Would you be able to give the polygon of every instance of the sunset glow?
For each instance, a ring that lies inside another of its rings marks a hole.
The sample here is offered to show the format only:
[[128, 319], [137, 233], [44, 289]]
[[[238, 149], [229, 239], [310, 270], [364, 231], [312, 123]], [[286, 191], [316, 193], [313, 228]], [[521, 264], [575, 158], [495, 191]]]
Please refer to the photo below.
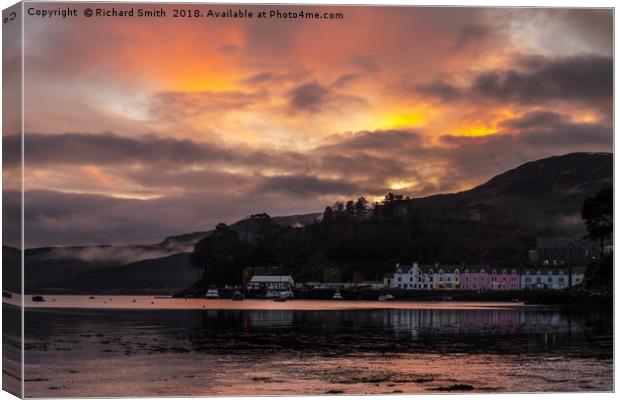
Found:
[[[129, 19], [117, 18], [47, 20], [28, 15], [25, 22], [26, 89], [25, 98], [27, 162], [26, 179], [33, 202], [56, 205], [65, 210], [41, 218], [57, 227], [66, 221], [76, 226], [87, 219], [70, 211], [72, 202], [96, 202], [110, 230], [140, 229], [131, 236], [147, 242], [174, 232], [209, 229], [221, 221], [231, 222], [261, 210], [274, 215], [320, 211], [335, 201], [363, 196], [379, 200], [389, 190], [415, 197], [468, 189], [507, 169], [537, 158], [577, 151], [612, 151], [612, 14], [607, 10], [538, 9], [533, 19], [531, 9], [346, 7], [315, 7], [317, 11], [343, 12], [344, 19], [311, 21], [232, 19]], [[60, 241], [64, 243], [88, 242], [92, 239], [76, 233]], [[58, 239], [43, 235], [36, 244], [51, 244]], [[557, 31], [565, 32], [560, 43], [554, 40]], [[151, 214], [163, 219], [154, 227]], [[8, 129], [18, 133], [19, 120]]]

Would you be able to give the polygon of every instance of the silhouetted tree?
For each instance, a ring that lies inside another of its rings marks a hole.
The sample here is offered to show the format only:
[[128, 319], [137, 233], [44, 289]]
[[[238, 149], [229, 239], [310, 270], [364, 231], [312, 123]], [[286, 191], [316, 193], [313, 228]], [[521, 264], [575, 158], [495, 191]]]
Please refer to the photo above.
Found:
[[604, 248], [605, 241], [609, 239], [613, 232], [613, 187], [603, 188], [593, 196], [587, 197], [584, 201], [582, 209], [582, 216], [589, 234], [586, 237], [599, 242], [602, 257]]
[[242, 269], [247, 265], [250, 247], [248, 243], [241, 240], [238, 233], [223, 223], [218, 223], [213, 233], [200, 240], [195, 246], [191, 257], [194, 267], [202, 270], [203, 274], [202, 283], [205, 285], [211, 285], [238, 284], [241, 280]]
[[368, 201], [365, 197], [361, 197], [356, 201], [355, 206], [356, 214], [359, 216], [365, 216], [368, 208]]
[[334, 218], [334, 213], [331, 207], [327, 206], [329, 207], [326, 207], [324, 212], [323, 214], [323, 218], [322, 222], [327, 224], [332, 222]]
[[350, 200], [348, 202], [347, 200], [345, 207], [345, 211], [347, 216], [354, 216], [356, 210], [354, 201]]

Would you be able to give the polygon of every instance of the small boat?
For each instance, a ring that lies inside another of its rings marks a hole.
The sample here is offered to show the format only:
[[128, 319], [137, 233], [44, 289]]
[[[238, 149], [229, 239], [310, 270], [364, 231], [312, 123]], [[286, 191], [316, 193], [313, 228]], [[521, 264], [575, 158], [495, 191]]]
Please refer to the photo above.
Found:
[[334, 300], [343, 300], [343, 298], [340, 292], [337, 290], [334, 294], [332, 298]]
[[379, 295], [378, 301], [386, 301], [386, 296], [382, 295], [380, 297]]
[[237, 291], [236, 290], [233, 294], [232, 299], [234, 301], [240, 301], [244, 300], [244, 296], [241, 292]]
[[218, 299], [219, 297], [219, 293], [216, 287], [215, 286], [211, 286], [207, 292], [206, 294], [206, 298], [209, 299]]
[[392, 294], [388, 294], [384, 296], [385, 300], [386, 301], [390, 301], [395, 300], [395, 298]]
[[45, 300], [43, 296], [37, 295], [36, 296], [32, 296], [32, 301], [35, 302], [45, 302]]
[[90, 296], [89, 299], [95, 299], [95, 297], [94, 296]]

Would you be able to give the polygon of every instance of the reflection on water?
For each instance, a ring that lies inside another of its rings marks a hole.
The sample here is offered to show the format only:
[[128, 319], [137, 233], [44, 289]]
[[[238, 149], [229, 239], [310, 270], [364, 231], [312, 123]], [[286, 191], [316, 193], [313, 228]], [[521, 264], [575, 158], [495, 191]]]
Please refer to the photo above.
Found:
[[26, 396], [55, 396], [278, 394], [426, 392], [432, 390], [523, 391], [612, 390], [612, 319], [609, 313], [542, 307], [520, 307], [507, 309], [391, 309], [320, 311], [276, 310], [32, 310], [26, 312]]

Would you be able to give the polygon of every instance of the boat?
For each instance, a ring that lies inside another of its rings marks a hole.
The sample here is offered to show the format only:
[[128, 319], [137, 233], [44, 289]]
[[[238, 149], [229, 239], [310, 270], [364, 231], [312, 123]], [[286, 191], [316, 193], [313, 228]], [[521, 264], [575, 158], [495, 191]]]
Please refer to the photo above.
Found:
[[385, 297], [385, 301], [390, 301], [395, 300], [395, 298], [392, 294], [388, 294], [383, 297]]
[[43, 296], [37, 295], [36, 296], [32, 296], [32, 301], [35, 302], [45, 302], [45, 300]]
[[215, 286], [211, 286], [207, 292], [206, 294], [206, 298], [209, 299], [218, 299], [219, 297], [219, 293], [216, 287]]
[[378, 301], [386, 301], [386, 297], [384, 295], [380, 295], [378, 299]]
[[235, 301], [240, 301], [244, 300], [244, 296], [241, 292], [237, 291], [235, 291], [232, 296], [232, 300]]
[[334, 300], [343, 300], [343, 298], [340, 292], [337, 290], [334, 294], [332, 298]]

